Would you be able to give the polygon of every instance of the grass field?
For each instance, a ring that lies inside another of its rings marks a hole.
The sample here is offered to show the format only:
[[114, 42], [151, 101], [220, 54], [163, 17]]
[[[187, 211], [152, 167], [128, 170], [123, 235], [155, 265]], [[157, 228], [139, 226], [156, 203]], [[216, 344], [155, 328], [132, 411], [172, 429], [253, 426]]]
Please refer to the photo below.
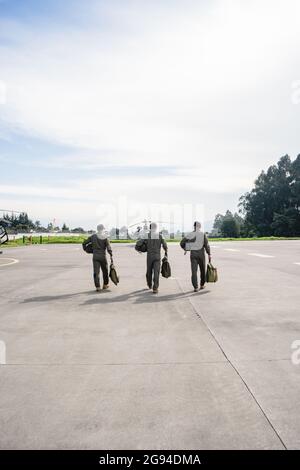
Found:
[[[46, 235], [42, 237], [42, 244], [82, 244], [87, 237], [85, 236], [48, 236]], [[300, 237], [289, 237], [291, 238], [283, 237], [255, 237], [251, 238], [209, 238], [209, 241], [215, 243], [215, 242], [232, 241], [236, 242], [237, 241], [254, 241], [261, 240], [259, 241], [286, 240], [295, 240], [300, 239]], [[40, 244], [40, 236], [33, 236], [31, 240], [29, 237], [25, 237], [24, 243], [22, 238], [14, 240], [12, 240], [5, 244], [5, 247], [15, 247], [28, 245], [35, 244]], [[121, 239], [119, 240], [111, 240], [111, 243], [133, 243], [136, 241], [132, 240]], [[167, 243], [179, 243], [180, 239], [167, 239]]]

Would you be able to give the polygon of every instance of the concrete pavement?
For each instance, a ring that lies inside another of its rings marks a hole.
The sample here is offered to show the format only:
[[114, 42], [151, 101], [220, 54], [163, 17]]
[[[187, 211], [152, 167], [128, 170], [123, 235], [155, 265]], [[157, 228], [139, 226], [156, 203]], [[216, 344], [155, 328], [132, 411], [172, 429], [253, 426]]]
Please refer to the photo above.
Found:
[[93, 290], [90, 256], [84, 253], [78, 245], [48, 245], [6, 249], [0, 259], [0, 339], [6, 343], [6, 365], [0, 365], [0, 448], [20, 448], [177, 449], [269, 449], [300, 448], [300, 409], [298, 402], [300, 387], [300, 367], [291, 363], [291, 343], [300, 337], [299, 305], [300, 247], [300, 241], [212, 243], [213, 261], [219, 269], [220, 281], [195, 294], [191, 290], [189, 259], [177, 245], [170, 245], [170, 259], [173, 275], [172, 279], [162, 279], [159, 296], [155, 296], [145, 288], [145, 256], [137, 254], [131, 245], [113, 245], [114, 256], [120, 277], [120, 284], [98, 294]]

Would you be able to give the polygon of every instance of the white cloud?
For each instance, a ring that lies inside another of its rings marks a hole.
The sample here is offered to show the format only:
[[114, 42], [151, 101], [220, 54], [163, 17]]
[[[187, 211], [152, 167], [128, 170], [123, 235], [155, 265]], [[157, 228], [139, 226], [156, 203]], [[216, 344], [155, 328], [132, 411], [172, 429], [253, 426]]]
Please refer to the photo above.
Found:
[[[194, 190], [225, 192], [246, 190], [262, 167], [269, 164], [286, 152], [297, 153], [298, 137], [296, 107], [291, 105], [291, 83], [299, 74], [299, 57], [300, 38], [298, 24], [300, 12], [299, 0], [271, 0], [244, 2], [240, 0], [219, 0], [214, 2], [148, 2], [108, 3], [103, 11], [99, 2], [84, 3], [85, 19], [90, 15], [89, 28], [72, 27], [41, 29], [10, 21], [1, 20], [2, 34], [15, 42], [0, 49], [1, 79], [7, 83], [6, 104], [0, 108], [1, 117], [6, 126], [26, 134], [61, 144], [70, 144], [79, 149], [73, 156], [55, 157], [40, 162], [46, 167], [93, 169], [97, 172], [103, 165], [145, 166], [154, 165], [176, 166], [180, 168], [174, 176], [157, 181], [133, 178], [125, 180], [112, 177], [99, 181], [104, 188], [114, 187], [130, 194], [133, 187], [176, 187], [183, 191]], [[62, 189], [55, 193], [71, 199], [78, 189]], [[88, 181], [81, 196], [95, 197], [90, 188], [94, 182]], [[19, 194], [22, 188], [12, 186], [6, 193]]]

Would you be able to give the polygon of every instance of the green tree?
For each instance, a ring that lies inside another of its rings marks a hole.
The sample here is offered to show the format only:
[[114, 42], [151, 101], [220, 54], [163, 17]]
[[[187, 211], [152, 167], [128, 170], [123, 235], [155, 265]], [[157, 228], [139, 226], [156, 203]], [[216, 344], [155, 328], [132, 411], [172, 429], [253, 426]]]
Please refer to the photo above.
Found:
[[221, 227], [221, 233], [223, 237], [230, 237], [235, 238], [239, 237], [240, 231], [239, 224], [232, 215], [224, 218]]
[[221, 231], [222, 221], [223, 223], [224, 217], [222, 214], [218, 213], [215, 217], [214, 223], [213, 225], [213, 229], [216, 231]]
[[218, 213], [215, 217], [215, 219], [212, 232], [213, 236], [232, 237], [239, 237], [244, 227], [244, 219], [237, 213], [233, 214], [228, 209], [224, 215]]
[[293, 163], [289, 156], [285, 154], [276, 165], [272, 165], [265, 173], [263, 170], [256, 180], [253, 189], [240, 198], [240, 208], [245, 217], [245, 227], [249, 233], [254, 233], [260, 236], [278, 235], [285, 236], [296, 236], [300, 234], [300, 154]]
[[29, 219], [28, 214], [24, 212], [16, 216], [14, 214], [10, 215], [9, 214], [5, 214], [3, 218], [9, 222], [9, 231], [12, 232], [29, 232], [35, 229], [35, 225], [31, 219]]

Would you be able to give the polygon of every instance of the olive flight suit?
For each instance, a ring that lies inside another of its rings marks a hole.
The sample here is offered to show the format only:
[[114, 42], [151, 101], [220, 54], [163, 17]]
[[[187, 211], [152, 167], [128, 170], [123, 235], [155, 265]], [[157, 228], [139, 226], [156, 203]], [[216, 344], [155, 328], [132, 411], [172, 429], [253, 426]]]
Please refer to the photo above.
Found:
[[163, 247], [166, 257], [168, 249], [167, 244], [161, 234], [157, 233], [149, 233], [147, 241], [147, 269], [146, 278], [148, 287], [157, 290], [159, 286], [159, 279], [161, 263], [161, 247]]
[[210, 257], [210, 248], [206, 234], [201, 231], [198, 230], [191, 232], [188, 236], [183, 239], [186, 243], [187, 248], [190, 252], [191, 270], [192, 274], [191, 279], [194, 289], [198, 289], [198, 266], [200, 270], [200, 286], [204, 286], [205, 282], [206, 272], [206, 268], [205, 251]]
[[92, 242], [93, 252], [93, 271], [95, 287], [98, 288], [100, 287], [100, 280], [99, 276], [100, 272], [100, 267], [102, 272], [104, 285], [108, 285], [109, 283], [108, 265], [106, 255], [106, 249], [110, 256], [112, 256], [112, 251], [110, 243], [107, 238], [99, 238], [96, 233], [87, 239], [86, 244], [90, 241]]

